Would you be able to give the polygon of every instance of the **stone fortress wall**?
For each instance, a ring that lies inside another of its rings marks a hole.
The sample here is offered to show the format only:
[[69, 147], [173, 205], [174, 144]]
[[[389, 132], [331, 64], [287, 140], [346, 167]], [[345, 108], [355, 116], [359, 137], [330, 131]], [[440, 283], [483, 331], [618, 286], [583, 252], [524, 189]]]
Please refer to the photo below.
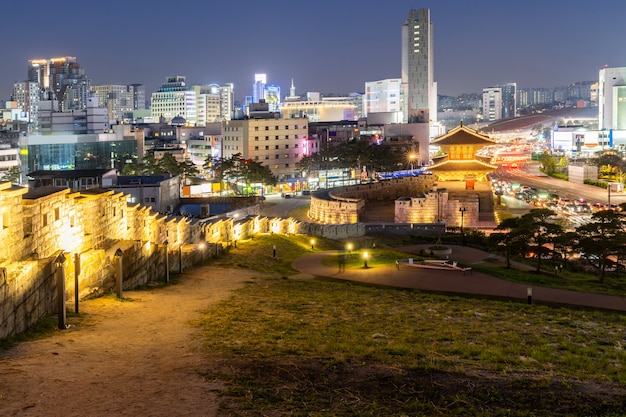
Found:
[[208, 258], [217, 256], [234, 241], [248, 239], [258, 233], [303, 234], [338, 239], [365, 235], [364, 224], [323, 225], [300, 222], [294, 219], [264, 218], [255, 215], [203, 220], [179, 216], [162, 215], [144, 206], [126, 203], [126, 194], [104, 190], [93, 190], [73, 193], [68, 189], [27, 190], [7, 183], [0, 183], [0, 266], [0, 339], [25, 331], [45, 315], [57, 312], [57, 276], [60, 269], [65, 272], [64, 289], [65, 300], [74, 300], [77, 282], [79, 298], [112, 290], [116, 285], [118, 258], [116, 252], [121, 251], [122, 273], [122, 289], [128, 290], [166, 277], [166, 263], [172, 273], [203, 263]]
[[396, 199], [402, 196], [422, 194], [431, 189], [435, 180], [429, 174], [423, 176], [332, 190], [333, 201], [341, 203], [340, 210], [318, 198], [312, 198], [313, 211], [335, 216], [337, 224], [310, 223], [289, 219], [260, 217], [252, 209], [236, 218], [227, 217], [201, 219], [160, 214], [145, 206], [127, 203], [127, 195], [109, 190], [91, 190], [73, 193], [68, 189], [36, 189], [32, 191], [6, 183], [0, 183], [0, 277], [0, 339], [26, 330], [46, 315], [57, 311], [57, 277], [59, 270], [64, 271], [64, 299], [69, 300], [115, 289], [119, 259], [122, 265], [122, 289], [127, 290], [164, 278], [170, 272], [180, 271], [219, 255], [226, 246], [261, 233], [289, 234], [304, 234], [334, 239], [345, 239], [371, 233], [440, 234], [445, 231], [445, 224], [367, 224], [355, 222], [365, 197], [377, 199]]
[[420, 195], [431, 189], [436, 181], [433, 174], [423, 174], [415, 177], [407, 177], [387, 180], [375, 183], [356, 185], [334, 188], [330, 191], [324, 190], [313, 193], [309, 212], [309, 218], [323, 224], [353, 224], [359, 222], [359, 216], [365, 207], [367, 201], [392, 201], [404, 196]]

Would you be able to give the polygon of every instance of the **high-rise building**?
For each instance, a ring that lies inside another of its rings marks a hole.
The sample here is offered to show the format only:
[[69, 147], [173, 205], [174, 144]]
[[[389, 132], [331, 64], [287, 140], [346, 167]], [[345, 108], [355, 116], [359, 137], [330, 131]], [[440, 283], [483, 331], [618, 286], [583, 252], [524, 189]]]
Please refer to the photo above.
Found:
[[109, 120], [114, 121], [122, 121], [129, 118], [133, 110], [134, 100], [134, 95], [131, 87], [126, 85], [100, 85], [98, 86], [93, 86], [92, 91], [98, 99], [99, 106], [107, 108]]
[[220, 86], [220, 113], [223, 120], [230, 120], [233, 118], [234, 104], [234, 84], [230, 83], [227, 83]]
[[259, 106], [253, 103], [250, 108], [265, 107], [265, 110], [255, 113], [255, 117], [239, 120], [233, 120], [223, 123], [222, 157], [228, 158], [236, 154], [241, 154], [243, 158], [252, 159], [266, 166], [280, 179], [297, 178], [301, 173], [296, 164], [303, 157], [319, 151], [315, 143], [308, 139], [308, 121], [307, 117], [295, 118], [286, 117], [276, 118], [276, 114], [268, 111], [266, 103]]
[[132, 91], [133, 95], [133, 110], [145, 110], [146, 106], [145, 85], [136, 83], [129, 86], [130, 91]]
[[32, 81], [24, 81], [22, 82], [14, 83], [13, 94], [13, 100], [17, 103], [17, 107], [27, 114], [29, 122], [36, 128], [38, 124], [40, 93], [39, 83]]
[[613, 68], [602, 68], [599, 72], [598, 100], [599, 120], [599, 128], [609, 130], [622, 130], [626, 129], [626, 67], [617, 67]]
[[516, 88], [516, 83], [510, 83], [500, 86], [483, 88], [483, 121], [492, 121], [509, 118], [516, 117], [517, 113]]
[[87, 79], [84, 71], [77, 62], [76, 57], [70, 56], [47, 59], [35, 59], [29, 60], [28, 77], [28, 81], [37, 82], [41, 88], [42, 94], [42, 99], [51, 99], [50, 95], [53, 94], [60, 105], [61, 111], [81, 110], [87, 108], [87, 101], [90, 96], [91, 80]]
[[184, 118], [187, 124], [194, 125], [197, 121], [196, 116], [197, 108], [195, 91], [186, 85], [186, 77], [177, 75], [175, 76], [168, 76], [165, 83], [155, 92], [151, 96], [151, 113], [152, 117], [158, 118], [162, 117], [169, 121], [176, 117], [180, 117]]
[[269, 111], [274, 112], [280, 112], [281, 94], [281, 88], [277, 85], [272, 84], [270, 85], [266, 85], [264, 93], [264, 97], [265, 101], [269, 106]]
[[365, 82], [365, 93], [363, 96], [363, 112], [366, 116], [372, 113], [398, 113], [397, 120], [402, 121], [403, 102], [401, 100], [401, 96], [402, 79], [386, 79], [377, 81]]
[[253, 86], [252, 103], [259, 103], [261, 99], [265, 99], [265, 91], [267, 80], [267, 74], [255, 74], [255, 80]]
[[402, 79], [404, 98], [404, 120], [409, 123], [437, 123], [437, 85], [434, 79], [433, 23], [430, 21], [430, 9], [420, 9], [418, 10], [409, 10], [408, 17], [402, 27]]

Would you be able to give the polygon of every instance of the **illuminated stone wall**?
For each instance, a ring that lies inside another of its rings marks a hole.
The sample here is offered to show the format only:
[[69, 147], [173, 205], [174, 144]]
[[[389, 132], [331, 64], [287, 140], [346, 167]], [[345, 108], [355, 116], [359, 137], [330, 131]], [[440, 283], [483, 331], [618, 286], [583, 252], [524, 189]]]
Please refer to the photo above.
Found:
[[325, 224], [353, 224], [359, 222], [359, 217], [368, 201], [392, 201], [401, 197], [421, 195], [432, 188], [435, 182], [435, 177], [431, 174], [425, 174], [414, 177], [408, 177], [383, 181], [377, 183], [356, 185], [336, 188], [329, 191], [320, 191], [313, 194], [308, 215], [313, 220]]
[[123, 289], [129, 290], [156, 280], [162, 280], [166, 274], [166, 252], [171, 274], [200, 264], [210, 257], [218, 256], [225, 246], [231, 245], [238, 240], [248, 239], [259, 233], [302, 234], [339, 239], [365, 235], [364, 224], [325, 225], [300, 222], [294, 219], [251, 217], [234, 219], [224, 218], [210, 221], [190, 218], [163, 215], [137, 204], [127, 204], [125, 195], [113, 191], [95, 190], [73, 193], [66, 189], [30, 191], [0, 182], [0, 218], [2, 222], [0, 233], [3, 243], [0, 247], [0, 339], [24, 331], [46, 315], [56, 313], [56, 262], [59, 252], [65, 254], [65, 292], [68, 308], [73, 308], [76, 279], [79, 299], [94, 294], [102, 294], [115, 288], [117, 265], [116, 250], [121, 250]]

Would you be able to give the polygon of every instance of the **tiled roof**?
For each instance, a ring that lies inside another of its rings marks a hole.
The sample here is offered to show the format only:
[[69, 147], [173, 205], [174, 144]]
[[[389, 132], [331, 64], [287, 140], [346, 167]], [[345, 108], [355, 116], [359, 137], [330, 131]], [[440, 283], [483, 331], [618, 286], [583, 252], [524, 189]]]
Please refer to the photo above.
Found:
[[495, 140], [486, 135], [482, 134], [463, 125], [460, 125], [441, 136], [435, 139], [431, 143], [434, 145], [455, 145], [478, 144], [490, 145], [495, 143]]
[[467, 172], [476, 171], [492, 171], [497, 169], [498, 167], [494, 165], [488, 164], [480, 161], [474, 160], [448, 160], [435, 165], [433, 165], [428, 167], [428, 170], [436, 173], [438, 171], [469, 171]]

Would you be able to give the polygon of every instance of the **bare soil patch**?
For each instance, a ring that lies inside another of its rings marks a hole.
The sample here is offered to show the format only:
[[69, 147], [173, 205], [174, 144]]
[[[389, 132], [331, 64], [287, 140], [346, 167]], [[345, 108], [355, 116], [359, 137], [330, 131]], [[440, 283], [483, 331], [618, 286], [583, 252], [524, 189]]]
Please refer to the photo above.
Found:
[[254, 275], [254, 271], [200, 267], [186, 272], [179, 284], [157, 289], [125, 292], [123, 301], [108, 296], [81, 302], [81, 313], [85, 318], [69, 329], [39, 340], [23, 343], [7, 351], [0, 351], [0, 415], [5, 416], [175, 416], [216, 416], [218, 407], [217, 394], [222, 388], [218, 381], [208, 381], [199, 374], [199, 370], [210, 368], [210, 358], [197, 350], [198, 343], [188, 322], [200, 316], [199, 311], [229, 297], [231, 293]]

